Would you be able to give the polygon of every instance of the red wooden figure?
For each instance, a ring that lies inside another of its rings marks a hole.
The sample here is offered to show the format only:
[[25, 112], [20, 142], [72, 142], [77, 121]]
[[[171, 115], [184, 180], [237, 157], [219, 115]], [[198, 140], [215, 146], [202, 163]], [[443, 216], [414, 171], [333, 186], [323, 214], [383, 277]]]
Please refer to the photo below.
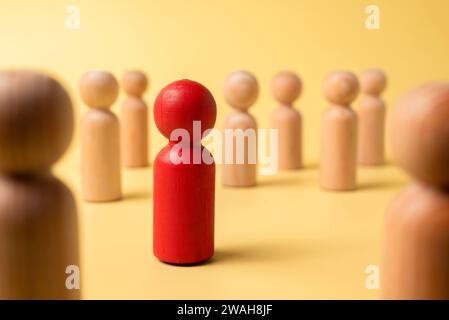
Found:
[[161, 133], [170, 140], [169, 144], [159, 152], [154, 162], [154, 191], [153, 243], [154, 255], [161, 261], [173, 264], [193, 264], [202, 262], [212, 257], [214, 250], [214, 215], [215, 181], [215, 164], [209, 151], [201, 145], [201, 137], [206, 130], [213, 128], [216, 118], [216, 102], [208, 89], [199, 83], [188, 80], [181, 80], [172, 83], [161, 90], [156, 99], [154, 106], [154, 117], [156, 125]]

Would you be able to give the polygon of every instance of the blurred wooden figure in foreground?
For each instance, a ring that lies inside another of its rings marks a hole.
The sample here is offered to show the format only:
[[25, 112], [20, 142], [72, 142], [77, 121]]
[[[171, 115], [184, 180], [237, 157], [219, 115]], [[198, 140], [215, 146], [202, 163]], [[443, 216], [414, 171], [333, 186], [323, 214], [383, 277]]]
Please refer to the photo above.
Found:
[[79, 265], [78, 237], [78, 225], [75, 201], [69, 189], [51, 173], [51, 167], [63, 155], [71, 140], [73, 129], [73, 113], [71, 101], [65, 90], [57, 81], [43, 74], [24, 71], [0, 72], [0, 299], [78, 299], [81, 293], [75, 288], [66, 287], [67, 267]]
[[412, 176], [414, 182], [403, 190], [390, 206], [386, 216], [386, 234], [384, 264], [382, 286], [385, 299], [449, 299], [449, 126], [449, 83], [432, 83], [417, 88], [406, 94], [399, 102], [393, 112], [389, 130], [393, 155], [398, 164]]

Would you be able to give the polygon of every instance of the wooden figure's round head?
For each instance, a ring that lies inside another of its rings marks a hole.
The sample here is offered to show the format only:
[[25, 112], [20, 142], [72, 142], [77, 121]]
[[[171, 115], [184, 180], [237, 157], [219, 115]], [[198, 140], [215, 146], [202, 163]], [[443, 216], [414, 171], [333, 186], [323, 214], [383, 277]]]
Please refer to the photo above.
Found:
[[23, 174], [36, 173], [49, 170], [54, 163], [63, 155], [71, 140], [73, 129], [73, 110], [71, 101], [65, 89], [54, 79], [41, 73], [25, 71], [0, 72], [0, 172], [8, 174]]
[[144, 73], [140, 71], [132, 70], [125, 73], [122, 78], [122, 85], [125, 91], [128, 95], [141, 97], [146, 90], [148, 86], [148, 79]]
[[284, 105], [290, 105], [300, 96], [302, 89], [302, 83], [299, 77], [295, 73], [288, 71], [282, 71], [275, 75], [272, 81], [271, 86], [272, 93], [274, 98], [279, 102]]
[[390, 140], [394, 158], [400, 166], [417, 179], [426, 183], [440, 187], [449, 187], [449, 83], [431, 83], [413, 89], [402, 97], [393, 111], [389, 128]]
[[119, 92], [119, 86], [117, 80], [111, 73], [104, 71], [90, 71], [83, 75], [79, 83], [79, 90], [81, 97], [86, 105], [92, 108], [102, 108], [109, 109], [116, 100]]
[[216, 103], [211, 93], [206, 87], [199, 83], [194, 81], [184, 79], [172, 83], [168, 85], [161, 90], [156, 98], [154, 105], [154, 119], [157, 127], [164, 136], [169, 139], [172, 132], [177, 129], [183, 129], [189, 131], [191, 142], [193, 138], [193, 133], [194, 121], [199, 121], [201, 125], [201, 135], [205, 131], [214, 127], [216, 119]]
[[360, 77], [360, 81], [361, 91], [366, 94], [375, 95], [380, 95], [384, 90], [387, 84], [387, 80], [385, 75], [383, 71], [379, 69], [368, 69], [362, 73]]
[[359, 89], [359, 84], [357, 78], [353, 73], [345, 71], [338, 71], [332, 73], [328, 75], [324, 83], [324, 94], [328, 101], [336, 105], [349, 106], [357, 96]]
[[231, 107], [244, 111], [248, 109], [254, 104], [257, 99], [259, 91], [258, 84], [257, 80], [254, 75], [249, 72], [240, 70], [233, 72], [229, 75], [225, 81], [224, 88], [224, 97], [227, 102]]

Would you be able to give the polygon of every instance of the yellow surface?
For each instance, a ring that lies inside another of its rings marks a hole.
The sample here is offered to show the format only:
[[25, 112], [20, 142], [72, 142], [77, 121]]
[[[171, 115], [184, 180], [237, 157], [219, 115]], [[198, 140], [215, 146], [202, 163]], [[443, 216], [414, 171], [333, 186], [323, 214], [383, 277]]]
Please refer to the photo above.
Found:
[[367, 290], [365, 268], [369, 265], [379, 265], [381, 261], [381, 244], [382, 220], [386, 205], [404, 182], [395, 168], [389, 166], [381, 169], [365, 169], [360, 171], [360, 188], [357, 192], [337, 193], [322, 192], [317, 185], [318, 171], [314, 169], [262, 178], [257, 188], [243, 189], [231, 189], [218, 186], [216, 197], [216, 255], [210, 263], [193, 267], [175, 267], [158, 262], [152, 255], [152, 169], [147, 169], [124, 172], [127, 196], [123, 202], [106, 204], [83, 204], [81, 220], [82, 225], [84, 280], [85, 298], [216, 299], [302, 299], [379, 298], [379, 290]]
[[[262, 128], [269, 125], [269, 116], [275, 105], [270, 96], [269, 83], [273, 73], [285, 68], [297, 71], [304, 80], [304, 93], [297, 105], [303, 114], [305, 125], [305, 158], [309, 168], [303, 171], [262, 178], [260, 186], [253, 189], [238, 190], [217, 188], [216, 211], [216, 258], [205, 266], [182, 268], [161, 264], [152, 257], [152, 168], [124, 172], [125, 199], [120, 202], [92, 205], [79, 201], [82, 249], [82, 286], [85, 298], [378, 298], [380, 292], [365, 289], [365, 266], [380, 263], [382, 220], [385, 207], [407, 178], [392, 166], [360, 170], [358, 192], [328, 193], [318, 189], [319, 116], [327, 105], [321, 94], [322, 81], [327, 72], [336, 69], [348, 69], [358, 73], [366, 67], [377, 66], [385, 69], [390, 81], [385, 97], [389, 106], [410, 86], [429, 80], [447, 79], [449, 72], [449, 51], [447, 14], [449, 2], [445, 0], [376, 0], [381, 12], [381, 30], [371, 32], [365, 28], [365, 7], [372, 2], [353, 0], [230, 1], [82, 0], [60, 1], [50, 0], [1, 0], [0, 5], [0, 68], [31, 67], [51, 71], [62, 80], [72, 95], [78, 117], [85, 109], [77, 96], [76, 87], [79, 77], [88, 69], [107, 69], [119, 76], [127, 68], [138, 68], [146, 71], [152, 79], [152, 88], [146, 96], [151, 105], [156, 94], [167, 82], [186, 77], [202, 82], [214, 93], [219, 108], [217, 124], [221, 123], [228, 109], [220, 93], [223, 80], [232, 69], [245, 68], [254, 72], [260, 81], [261, 95], [252, 111]], [[76, 133], [70, 150], [55, 171], [79, 197], [79, 139]], [[70, 4], [78, 5], [81, 11], [81, 30], [70, 31], [65, 28], [66, 8]], [[152, 124], [151, 150], [153, 157], [165, 142]]]

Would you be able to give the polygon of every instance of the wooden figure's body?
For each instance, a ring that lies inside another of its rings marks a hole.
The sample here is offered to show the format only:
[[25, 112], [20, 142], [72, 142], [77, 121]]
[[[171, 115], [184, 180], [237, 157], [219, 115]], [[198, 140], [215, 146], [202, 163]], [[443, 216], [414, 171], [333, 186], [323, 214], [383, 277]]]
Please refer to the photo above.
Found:
[[[225, 82], [224, 89], [224, 95], [227, 102], [234, 110], [225, 120], [223, 126], [224, 131], [223, 150], [222, 185], [230, 187], [248, 187], [257, 185], [257, 125], [256, 121], [252, 115], [248, 113], [248, 109], [253, 105], [257, 98], [258, 94], [258, 84], [256, 78], [250, 73], [246, 71], [235, 71], [229, 75]], [[243, 133], [245, 135], [244, 142], [240, 144], [241, 148], [238, 148], [237, 142], [237, 138], [233, 138], [232, 148], [226, 141], [226, 135], [230, 136], [229, 132], [235, 137]], [[229, 152], [232, 152], [233, 157], [232, 161], [226, 161], [226, 155], [230, 160]], [[237, 161], [238, 158], [243, 159], [243, 161]]]
[[[233, 155], [231, 163], [226, 163], [226, 155], [230, 151], [225, 137], [223, 145], [225, 146], [223, 150], [222, 180], [222, 184], [226, 186], [239, 187], [246, 187], [256, 185], [257, 169], [257, 124], [255, 118], [246, 111], [235, 110], [225, 119], [223, 127], [227, 130], [231, 130], [234, 134], [232, 139], [232, 155]], [[242, 149], [238, 150], [238, 139], [236, 130], [242, 130], [243, 134], [247, 130], [249, 130], [255, 134], [249, 133], [243, 138]], [[241, 163], [238, 161], [237, 151], [242, 154]]]
[[148, 108], [141, 96], [145, 91], [147, 87], [147, 78], [143, 73], [136, 71], [128, 71], [124, 76], [122, 81], [127, 95], [121, 106], [121, 134], [122, 164], [126, 167], [132, 168], [135, 167], [143, 167], [148, 166], [148, 151], [149, 145], [148, 140]]
[[88, 201], [111, 201], [120, 199], [122, 195], [121, 186], [120, 161], [119, 126], [119, 122], [116, 116], [110, 111], [106, 109], [91, 109], [85, 113], [81, 121], [81, 171], [83, 186], [83, 198]]
[[449, 192], [421, 184], [415, 183], [405, 189], [394, 201], [388, 209], [385, 226], [386, 230], [385, 238], [385, 267], [383, 271], [382, 286], [385, 298], [392, 299], [449, 299]]
[[78, 226], [76, 206], [73, 195], [65, 185], [51, 174], [51, 167], [63, 154], [69, 145], [73, 130], [73, 109], [69, 96], [61, 85], [51, 77], [40, 73], [26, 71], [0, 72], [0, 268], [0, 299], [80, 299], [79, 283], [71, 283], [75, 287], [67, 287], [67, 267], [72, 266], [79, 267]]
[[278, 130], [278, 168], [281, 170], [293, 170], [303, 168], [302, 151], [302, 118], [300, 112], [293, 107], [293, 103], [299, 96], [302, 90], [302, 85], [301, 81], [297, 75], [291, 72], [284, 71], [279, 73], [273, 78], [272, 85], [272, 93], [274, 97], [281, 105], [273, 112], [271, 120], [271, 127]]
[[357, 116], [354, 111], [350, 108], [350, 104], [355, 98], [358, 92], [358, 82], [356, 77], [352, 73], [346, 72], [337, 72], [332, 74], [327, 78], [325, 83], [324, 92], [331, 105], [323, 114], [321, 122], [321, 142], [320, 165], [320, 184], [323, 189], [338, 191], [342, 191], [351, 190], [356, 188], [357, 137]]
[[120, 126], [117, 117], [109, 110], [112, 104], [116, 101], [118, 94], [118, 84], [114, 76], [108, 72], [100, 71], [87, 72], [81, 79], [79, 86], [80, 95], [84, 101], [91, 109], [82, 117], [81, 126], [81, 173], [82, 193], [84, 200], [94, 202], [112, 201], [121, 199], [122, 195], [121, 185], [120, 136]]
[[385, 137], [385, 125], [386, 111], [384, 102], [379, 96], [386, 86], [386, 79], [382, 71], [373, 69], [366, 71], [361, 77], [361, 88], [364, 95], [361, 100], [357, 114], [359, 119], [358, 142], [358, 163], [365, 165], [380, 165], [384, 163]]
[[298, 110], [287, 106], [280, 106], [273, 112], [272, 119], [272, 128], [277, 129], [278, 131], [278, 155], [279, 153], [278, 165], [280, 170], [293, 170], [303, 168], [302, 153], [302, 117]]
[[[205, 134], [206, 130], [213, 128], [216, 117], [216, 104], [214, 98], [207, 88], [196, 82], [188, 80], [182, 80], [171, 83], [160, 91], [156, 99], [154, 107], [154, 117], [156, 125], [161, 133], [170, 140], [168, 145], [160, 151], [154, 162], [153, 237], [153, 253], [160, 260], [167, 263], [185, 265], [200, 263], [212, 257], [214, 248], [215, 163], [209, 151], [201, 145], [201, 138], [193, 135], [193, 126], [201, 122], [201, 137]], [[172, 132], [181, 128], [188, 136], [180, 140], [173, 140]]]
[[362, 99], [358, 112], [359, 125], [358, 144], [358, 163], [365, 165], [378, 165], [384, 163], [384, 153], [385, 145], [384, 147], [385, 115], [385, 106], [382, 100], [376, 98], [371, 96], [367, 96]]
[[[172, 163], [170, 159], [170, 154], [173, 150], [173, 143], [160, 151], [155, 160], [154, 167], [154, 255], [162, 261], [174, 264], [190, 264], [202, 262], [212, 257], [214, 250], [214, 205], [215, 183], [215, 164], [206, 164], [202, 161], [198, 164], [193, 163], [177, 165]], [[202, 147], [201, 152], [206, 148]]]
[[321, 172], [321, 185], [324, 189], [335, 190], [351, 190], [356, 188], [356, 157], [357, 117], [355, 113], [352, 109], [340, 106], [332, 106], [322, 115], [321, 128], [321, 150], [320, 154]]
[[71, 265], [79, 266], [77, 213], [74, 198], [69, 189], [61, 182], [50, 174], [28, 176], [6, 176], [0, 177], [0, 298], [15, 299], [80, 299], [80, 290], [69, 290], [66, 286], [66, 268]]
[[410, 174], [415, 181], [401, 192], [388, 209], [385, 224], [384, 260], [382, 274], [382, 286], [383, 296], [388, 299], [449, 299], [449, 154], [449, 130], [447, 130], [447, 122], [449, 118], [449, 83], [430, 83], [417, 88], [402, 97], [394, 109], [390, 125], [390, 140], [394, 157], [398, 164]]

